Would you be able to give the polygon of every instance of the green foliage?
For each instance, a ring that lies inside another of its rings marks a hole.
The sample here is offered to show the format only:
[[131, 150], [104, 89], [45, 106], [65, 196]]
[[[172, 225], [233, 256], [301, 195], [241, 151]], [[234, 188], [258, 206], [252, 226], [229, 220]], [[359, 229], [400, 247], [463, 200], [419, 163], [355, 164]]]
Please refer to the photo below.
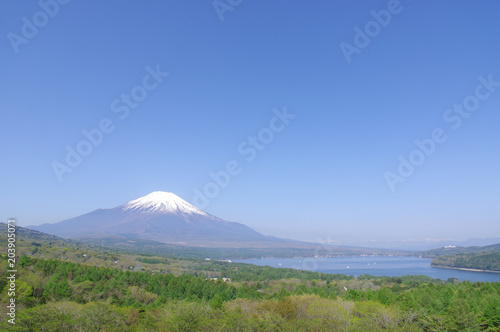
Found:
[[217, 276], [218, 277], [227, 277], [234, 281], [254, 281], [259, 282], [273, 280], [290, 279], [292, 278], [304, 280], [322, 280], [326, 281], [343, 280], [351, 280], [355, 277], [341, 274], [330, 274], [311, 271], [305, 271], [287, 268], [274, 268], [267, 266], [257, 266], [249, 264], [237, 263], [232, 263], [221, 261], [192, 261], [186, 266], [187, 273], [195, 275], [204, 275], [207, 277]]
[[[500, 331], [500, 283], [441, 281], [422, 276], [386, 277], [361, 276], [357, 278], [346, 276], [225, 262], [178, 259], [112, 252], [100, 247], [85, 246], [34, 232], [23, 235], [33, 237], [19, 242], [19, 268], [16, 284], [17, 313], [15, 326], [7, 325], [6, 321], [0, 321], [0, 330], [13, 331], [481, 331]], [[0, 295], [0, 314], [5, 317], [7, 262], [4, 255], [0, 263], [0, 288], [5, 289]], [[43, 254], [58, 259], [39, 259]], [[23, 255], [31, 252], [38, 248], [36, 255]], [[483, 252], [488, 259], [497, 259]], [[222, 277], [231, 278], [222, 282]]]
[[126, 317], [129, 312], [120, 309], [106, 303], [98, 302], [94, 302], [83, 305], [71, 302], [63, 301], [59, 302], [53, 302], [20, 311], [16, 319], [16, 324], [8, 327], [10, 331], [59, 331], [63, 332], [70, 331], [86, 331], [121, 330], [125, 327], [127, 322]]
[[23, 267], [30, 264], [31, 262], [31, 261], [30, 257], [26, 256], [22, 256], [19, 260], [18, 266]]
[[494, 271], [500, 271], [500, 243], [498, 244], [479, 247], [480, 246], [466, 247], [447, 247], [435, 249], [424, 252], [418, 253], [418, 255], [426, 257], [433, 258], [432, 265], [438, 267], [485, 270]]
[[449, 255], [439, 256], [433, 259], [431, 263], [433, 266], [440, 267], [462, 268], [469, 269], [473, 269], [495, 271], [500, 271], [500, 251], [493, 252], [483, 252], [471, 254], [463, 254]]
[[[18, 317], [13, 331], [247, 331], [430, 331], [472, 331], [485, 330], [494, 331], [500, 329], [500, 283], [450, 283], [420, 277], [378, 278], [361, 277], [335, 280], [311, 279], [292, 279], [234, 282], [215, 281], [198, 276], [123, 271], [54, 260], [32, 259], [26, 260], [19, 277]], [[256, 273], [274, 271], [256, 269]], [[1, 322], [0, 329], [8, 326]], [[5, 299], [0, 297], [0, 303], [5, 303]]]
[[137, 261], [149, 264], [166, 264], [168, 263], [168, 259], [166, 258], [144, 258], [140, 257], [135, 259], [137, 260]]
[[136, 286], [131, 286], [130, 289], [130, 294], [133, 299], [143, 304], [147, 305], [154, 302], [158, 297], [158, 295], [147, 291]]
[[224, 301], [221, 295], [220, 294], [216, 294], [210, 301], [209, 303], [210, 307], [215, 308], [221, 308]]
[[500, 252], [500, 243], [492, 245], [484, 246], [458, 247], [445, 247], [439, 248], [417, 253], [417, 255], [432, 258], [439, 256], [447, 255], [468, 254], [472, 254], [484, 252]]

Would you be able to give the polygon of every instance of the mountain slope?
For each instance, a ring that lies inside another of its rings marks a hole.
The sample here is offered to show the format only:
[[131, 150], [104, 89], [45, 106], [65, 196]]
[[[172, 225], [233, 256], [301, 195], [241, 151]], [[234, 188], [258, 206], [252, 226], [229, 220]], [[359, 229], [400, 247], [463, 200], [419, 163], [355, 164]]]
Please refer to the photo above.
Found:
[[484, 246], [472, 246], [466, 247], [456, 246], [451, 246], [443, 247], [421, 252], [418, 253], [418, 255], [429, 258], [434, 258], [438, 256], [448, 255], [465, 254], [472, 254], [486, 252], [496, 251], [500, 251], [500, 243]]
[[440, 267], [460, 269], [469, 269], [489, 271], [500, 271], [500, 243], [492, 245], [484, 246], [460, 247], [446, 247], [435, 249], [420, 253], [421, 256], [426, 257], [433, 258], [431, 265], [436, 267]]
[[488, 251], [484, 252], [480, 252], [468, 254], [462, 254], [448, 255], [438, 256], [432, 260], [431, 265], [435, 267], [442, 267], [460, 269], [468, 269], [488, 271], [493, 271], [500, 272], [500, 251]]
[[199, 209], [172, 193], [162, 192], [153, 192], [153, 193], [111, 209], [99, 209], [89, 213], [53, 224], [45, 224], [37, 226], [29, 226], [33, 229], [67, 238], [87, 238], [106, 237], [119, 235], [162, 242], [189, 245], [199, 245], [217, 247], [236, 247], [245, 245], [258, 246], [267, 246], [271, 243], [288, 242], [294, 242], [263, 235], [240, 223], [226, 221], [211, 215]]

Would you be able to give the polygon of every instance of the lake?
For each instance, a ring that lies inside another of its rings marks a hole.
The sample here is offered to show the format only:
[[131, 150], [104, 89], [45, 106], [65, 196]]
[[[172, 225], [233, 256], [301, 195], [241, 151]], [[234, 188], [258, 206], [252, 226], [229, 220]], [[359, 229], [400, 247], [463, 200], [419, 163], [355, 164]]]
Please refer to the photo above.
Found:
[[362, 274], [367, 274], [375, 276], [385, 276], [424, 275], [434, 278], [445, 280], [449, 278], [456, 278], [462, 281], [469, 281], [474, 282], [479, 281], [500, 282], [500, 273], [475, 272], [431, 267], [430, 265], [431, 259], [418, 258], [414, 257], [380, 256], [363, 256], [361, 257], [330, 257], [308, 258], [271, 258], [249, 259], [236, 259], [231, 261], [264, 266], [265, 265], [278, 268], [290, 268], [335, 274], [339, 273], [349, 275], [358, 276]]

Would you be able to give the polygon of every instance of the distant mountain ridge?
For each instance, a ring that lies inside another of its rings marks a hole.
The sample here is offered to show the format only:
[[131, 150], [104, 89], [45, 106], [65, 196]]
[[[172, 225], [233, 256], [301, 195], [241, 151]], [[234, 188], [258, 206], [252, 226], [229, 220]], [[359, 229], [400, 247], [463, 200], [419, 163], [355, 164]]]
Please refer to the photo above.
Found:
[[436, 240], [432, 239], [422, 240], [410, 240], [388, 241], [353, 242], [349, 243], [340, 242], [339, 245], [348, 246], [352, 246], [368, 248], [373, 248], [416, 251], [423, 251], [450, 246], [461, 247], [465, 247], [482, 246], [493, 245], [500, 242], [500, 238], [487, 238], [483, 239], [477, 238], [472, 238], [465, 240]]
[[173, 244], [206, 246], [210, 247], [267, 246], [277, 243], [289, 242], [300, 243], [299, 241], [287, 240], [264, 235], [243, 224], [224, 220], [209, 214], [188, 203], [173, 193], [158, 191], [111, 209], [98, 209], [89, 213], [56, 223], [28, 227], [32, 229], [66, 238], [99, 238], [119, 235]]
[[420, 252], [419, 255], [426, 257], [432, 258], [440, 256], [448, 255], [467, 254], [474, 254], [488, 252], [500, 252], [500, 243], [484, 246], [471, 246], [467, 247], [457, 246], [448, 246]]

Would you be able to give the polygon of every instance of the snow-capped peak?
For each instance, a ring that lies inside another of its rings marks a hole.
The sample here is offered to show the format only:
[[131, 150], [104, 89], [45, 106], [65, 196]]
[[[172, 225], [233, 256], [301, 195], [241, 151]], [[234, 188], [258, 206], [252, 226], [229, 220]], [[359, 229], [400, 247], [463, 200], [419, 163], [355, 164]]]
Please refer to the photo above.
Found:
[[137, 199], [123, 205], [124, 210], [131, 210], [139, 212], [159, 213], [189, 214], [187, 215], [197, 214], [205, 216], [209, 215], [172, 193], [168, 192], [156, 191]]

